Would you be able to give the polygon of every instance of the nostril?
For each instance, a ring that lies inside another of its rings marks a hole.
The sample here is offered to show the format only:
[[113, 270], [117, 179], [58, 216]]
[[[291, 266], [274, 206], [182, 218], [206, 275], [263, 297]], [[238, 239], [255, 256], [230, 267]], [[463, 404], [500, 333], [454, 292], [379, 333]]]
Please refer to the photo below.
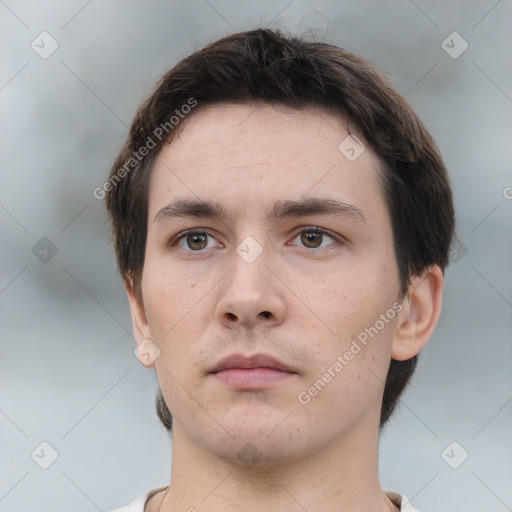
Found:
[[228, 316], [230, 320], [235, 320], [237, 319], [236, 315], [235, 315], [231, 313], [227, 313], [227, 317]]
[[267, 311], [262, 311], [264, 312], [259, 313], [266, 318], [269, 318], [271, 315], [271, 313]]

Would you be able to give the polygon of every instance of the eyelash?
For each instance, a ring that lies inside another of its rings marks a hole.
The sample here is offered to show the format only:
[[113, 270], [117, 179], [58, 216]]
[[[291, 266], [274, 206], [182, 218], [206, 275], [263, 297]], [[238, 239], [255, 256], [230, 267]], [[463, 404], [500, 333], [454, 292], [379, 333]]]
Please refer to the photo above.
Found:
[[[303, 233], [315, 233], [325, 235], [334, 240], [334, 242], [323, 248], [310, 248], [302, 246], [303, 249], [311, 249], [312, 251], [316, 251], [327, 248], [333, 245], [342, 245], [346, 240], [341, 236], [329, 230], [315, 226], [305, 226], [293, 236], [293, 240]], [[169, 244], [170, 248], [175, 248], [179, 242], [188, 236], [196, 234], [206, 235], [215, 238], [207, 232], [204, 228], [193, 228], [178, 234]], [[189, 249], [181, 249], [187, 252], [196, 253], [200, 253], [204, 251], [204, 249], [196, 250], [196, 251]]]

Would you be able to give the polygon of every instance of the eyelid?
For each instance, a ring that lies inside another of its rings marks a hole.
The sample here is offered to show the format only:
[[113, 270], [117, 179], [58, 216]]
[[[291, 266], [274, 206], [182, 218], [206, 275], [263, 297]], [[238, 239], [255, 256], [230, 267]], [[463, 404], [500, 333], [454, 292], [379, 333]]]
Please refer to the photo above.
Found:
[[[300, 226], [295, 229], [292, 240], [296, 238], [301, 232], [313, 232], [327, 235], [336, 241], [337, 243], [342, 244], [349, 242], [346, 238], [339, 234], [328, 229], [312, 225]], [[208, 228], [191, 228], [176, 234], [167, 245], [172, 248], [173, 248], [184, 238], [190, 235], [197, 234], [205, 234], [212, 237], [220, 243], [212, 234], [210, 234]], [[203, 252], [205, 249], [197, 251], [185, 251], [190, 252]], [[303, 247], [305, 249], [309, 249], [311, 248]], [[333, 243], [328, 245], [334, 245]]]
[[[311, 232], [323, 234], [329, 236], [339, 244], [343, 244], [349, 242], [346, 238], [339, 234], [328, 229], [317, 226], [310, 225], [312, 226], [301, 226], [296, 229], [292, 240], [296, 238], [300, 233], [305, 232]], [[308, 249], [307, 247], [303, 247], [304, 249]], [[333, 243], [328, 245], [334, 245]]]
[[[210, 233], [208, 228], [191, 228], [184, 231], [179, 232], [176, 236], [173, 237], [167, 245], [172, 248], [176, 246], [182, 239], [190, 235], [197, 234], [205, 234], [213, 238], [218, 242], [221, 243]], [[201, 251], [188, 251], [191, 252], [203, 252]]]

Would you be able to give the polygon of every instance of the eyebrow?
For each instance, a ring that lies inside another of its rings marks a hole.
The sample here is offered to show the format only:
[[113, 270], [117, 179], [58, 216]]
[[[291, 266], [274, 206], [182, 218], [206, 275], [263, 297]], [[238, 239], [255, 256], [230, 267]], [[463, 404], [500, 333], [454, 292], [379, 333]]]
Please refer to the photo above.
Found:
[[[353, 205], [330, 198], [311, 197], [298, 201], [287, 200], [275, 202], [271, 209], [265, 214], [267, 221], [276, 222], [288, 217], [315, 215], [335, 216], [364, 223], [368, 222], [360, 209]], [[176, 218], [206, 218], [227, 221], [229, 217], [221, 204], [213, 201], [182, 199], [171, 203], [162, 208], [155, 214], [153, 222]]]

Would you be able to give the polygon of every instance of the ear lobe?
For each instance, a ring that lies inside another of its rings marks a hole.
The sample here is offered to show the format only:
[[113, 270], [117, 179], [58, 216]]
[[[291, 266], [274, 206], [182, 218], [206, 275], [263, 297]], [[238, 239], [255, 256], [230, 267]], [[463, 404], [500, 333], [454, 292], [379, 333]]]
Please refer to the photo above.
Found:
[[400, 361], [409, 359], [415, 356], [424, 348], [431, 336], [436, 326], [440, 316], [442, 307], [442, 295], [444, 284], [444, 279], [440, 266], [434, 265], [424, 271], [421, 276], [414, 276], [411, 280], [409, 291], [402, 304], [403, 308], [400, 314], [392, 345], [391, 358]]
[[[153, 354], [157, 349], [156, 345], [151, 341], [151, 334], [143, 304], [137, 298], [133, 285], [133, 280], [131, 276], [127, 276], [124, 280], [124, 286], [128, 298], [131, 314], [133, 329], [139, 361], [147, 368], [155, 368], [154, 358], [156, 359]], [[147, 355], [151, 352], [151, 357]]]

